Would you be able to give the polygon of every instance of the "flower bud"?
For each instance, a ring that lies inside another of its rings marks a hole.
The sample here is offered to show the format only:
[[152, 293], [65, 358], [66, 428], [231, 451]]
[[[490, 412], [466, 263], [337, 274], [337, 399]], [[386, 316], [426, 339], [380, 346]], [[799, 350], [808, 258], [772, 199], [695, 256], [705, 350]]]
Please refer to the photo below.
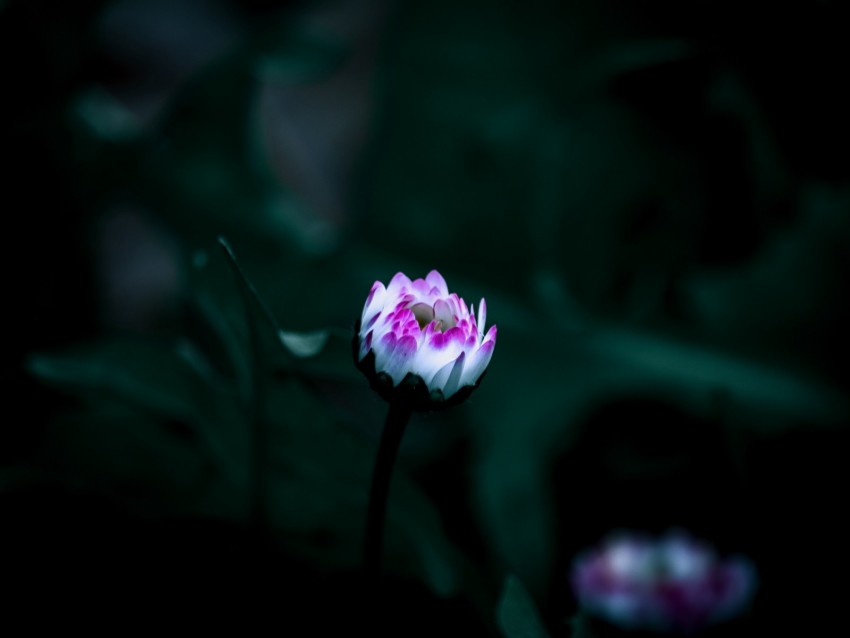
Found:
[[485, 335], [486, 304], [483, 298], [479, 305], [477, 319], [473, 307], [469, 306], [455, 293], [449, 293], [445, 280], [435, 269], [424, 278], [412, 281], [402, 273], [396, 274], [386, 288], [379, 280], [374, 283], [366, 300], [354, 340], [355, 362], [368, 378], [372, 387], [389, 402], [401, 402], [415, 410], [437, 409], [463, 401], [478, 384], [490, 361], [496, 341], [497, 328], [493, 325]]

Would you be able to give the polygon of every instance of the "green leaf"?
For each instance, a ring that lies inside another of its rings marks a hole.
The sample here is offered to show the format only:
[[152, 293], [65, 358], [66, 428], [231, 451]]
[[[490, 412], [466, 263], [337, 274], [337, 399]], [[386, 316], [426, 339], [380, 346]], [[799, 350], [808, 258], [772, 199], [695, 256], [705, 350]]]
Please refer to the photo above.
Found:
[[512, 575], [508, 575], [505, 580], [496, 613], [498, 626], [506, 638], [548, 638], [548, 634], [538, 614], [531, 596], [520, 580]]
[[[224, 237], [219, 237], [218, 241], [234, 274], [244, 307], [253, 363], [258, 373], [262, 371], [274, 354], [281, 355], [281, 364], [284, 369], [292, 368], [294, 352], [286, 344], [282, 336], [283, 332], [274, 315], [255, 287], [243, 271], [229, 242]], [[307, 347], [303, 344], [298, 343], [302, 351]], [[269, 352], [269, 341], [275, 344], [270, 346], [273, 352]], [[255, 383], [259, 380], [255, 378]]]
[[217, 464], [229, 464], [239, 456], [240, 440], [238, 424], [242, 421], [241, 407], [234, 393], [212, 386], [190, 364], [179, 346], [158, 345], [146, 340], [118, 339], [105, 339], [94, 343], [76, 347], [59, 353], [31, 355], [26, 364], [28, 371], [49, 386], [82, 399], [93, 406], [120, 404], [133, 409], [136, 413], [151, 416], [163, 423], [178, 423], [189, 428], [194, 438], [208, 450]]
[[[158, 511], [178, 507], [190, 512], [207, 511], [215, 516], [232, 515], [240, 508], [238, 486], [244, 484], [248, 465], [248, 441], [242, 404], [234, 391], [213, 385], [196, 367], [203, 364], [186, 355], [185, 348], [138, 339], [107, 339], [55, 353], [32, 355], [27, 362], [28, 371], [47, 385], [82, 400], [80, 405], [58, 416], [44, 443], [48, 458], [64, 469], [72, 481], [80, 481], [134, 504], [141, 503]], [[227, 499], [212, 498], [219, 485], [230, 486], [222, 492]]]
[[[174, 347], [145, 340], [109, 339], [55, 354], [31, 356], [28, 371], [50, 386], [84, 399], [83, 405], [58, 419], [45, 444], [47, 455], [72, 480], [151, 511], [246, 521], [251, 497], [251, 432], [244, 398], [213, 385], [202, 354], [182, 343]], [[325, 398], [314, 396], [297, 376], [264, 378], [263, 411], [267, 440], [269, 529], [286, 553], [302, 556], [330, 568], [356, 568], [359, 564], [369, 482], [378, 441], [340, 426], [338, 408]], [[439, 596], [456, 595], [471, 568], [445, 535], [438, 510], [417, 485], [397, 467], [390, 498], [387, 525], [386, 562], [394, 571], [422, 580]], [[331, 337], [334, 347], [316, 359], [344, 358], [346, 369], [350, 368], [350, 341]], [[359, 394], [369, 396], [366, 383], [358, 379], [363, 387]]]
[[[220, 236], [218, 241], [236, 277], [237, 284], [246, 310], [250, 338], [255, 341], [254, 345], [257, 349], [256, 355], [266, 358], [279, 364], [281, 369], [288, 372], [296, 372], [300, 367], [298, 360], [316, 357], [325, 349], [332, 331], [325, 329], [306, 331], [283, 330], [275, 317], [273, 312], [244, 272], [232, 248], [227, 240]], [[274, 353], [269, 353], [265, 347], [272, 338], [276, 345]]]
[[324, 347], [330, 335], [329, 331], [325, 330], [319, 330], [308, 332], [293, 332], [280, 330], [278, 334], [283, 345], [295, 356], [301, 358], [308, 358], [317, 355]]
[[29, 372], [50, 386], [81, 397], [108, 396], [143, 408], [147, 411], [181, 421], [198, 422], [215, 413], [203, 407], [202, 396], [209, 402], [210, 395], [222, 397], [223, 402], [231, 401], [233, 397], [211, 391], [201, 376], [190, 368], [176, 346], [150, 344], [147, 340], [117, 339], [105, 339], [91, 344], [80, 346], [55, 354], [35, 354], [30, 356], [26, 364]]

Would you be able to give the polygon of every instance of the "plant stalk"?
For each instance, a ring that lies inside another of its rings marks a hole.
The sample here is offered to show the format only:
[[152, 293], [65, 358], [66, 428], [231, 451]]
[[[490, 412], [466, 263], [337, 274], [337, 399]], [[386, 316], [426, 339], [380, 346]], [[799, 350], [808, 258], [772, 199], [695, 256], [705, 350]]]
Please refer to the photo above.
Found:
[[389, 490], [393, 467], [404, 431], [411, 415], [411, 409], [391, 401], [381, 438], [374, 468], [368, 507], [366, 529], [364, 543], [364, 568], [368, 577], [376, 579], [380, 573], [383, 544], [383, 536]]

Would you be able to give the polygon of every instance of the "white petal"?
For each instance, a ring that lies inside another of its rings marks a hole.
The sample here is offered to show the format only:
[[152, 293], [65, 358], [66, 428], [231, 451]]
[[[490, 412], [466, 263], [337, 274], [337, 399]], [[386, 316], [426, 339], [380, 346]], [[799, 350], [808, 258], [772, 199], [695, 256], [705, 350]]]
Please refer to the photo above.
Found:
[[453, 312], [448, 303], [443, 300], [437, 300], [433, 309], [435, 318], [442, 323], [444, 330], [446, 330], [454, 326]]
[[450, 397], [459, 389], [464, 366], [465, 354], [466, 353], [462, 352], [455, 361], [455, 362], [450, 375], [443, 389], [444, 398], [448, 399]]
[[455, 360], [451, 360], [442, 366], [428, 385], [430, 390], [444, 390], [446, 384], [450, 376], [455, 364]]
[[[435, 375], [447, 364], [454, 361], [462, 350], [462, 345], [458, 339], [450, 339], [441, 347], [434, 347], [429, 339], [424, 341], [416, 354], [416, 359], [412, 366], [412, 371], [421, 376], [426, 383], [431, 387]], [[438, 334], [435, 339], [440, 340], [444, 336]]]
[[412, 282], [407, 276], [400, 272], [398, 272], [392, 279], [387, 287], [388, 302], [393, 302], [396, 298], [401, 296], [401, 292], [402, 288], [406, 289], [406, 293], [410, 291], [412, 287]]
[[494, 340], [484, 342], [469, 358], [464, 370], [460, 385], [462, 386], [475, 384], [486, 369], [491, 359], [495, 344]]
[[482, 337], [485, 326], [486, 317], [487, 313], [486, 302], [484, 298], [482, 298], [479, 307], [477, 325], [479, 333], [479, 337]]
[[392, 357], [398, 341], [391, 331], [379, 337], [377, 333], [373, 335], [372, 345], [372, 349], [375, 354], [375, 368], [377, 372], [385, 371], [391, 357]]
[[398, 340], [396, 346], [383, 371], [385, 372], [392, 378], [394, 386], [398, 385], [410, 370], [410, 366], [416, 352], [416, 339], [409, 335]]
[[361, 317], [361, 322], [364, 324], [372, 317], [383, 308], [386, 296], [386, 290], [384, 286], [380, 281], [375, 281], [365, 303]]

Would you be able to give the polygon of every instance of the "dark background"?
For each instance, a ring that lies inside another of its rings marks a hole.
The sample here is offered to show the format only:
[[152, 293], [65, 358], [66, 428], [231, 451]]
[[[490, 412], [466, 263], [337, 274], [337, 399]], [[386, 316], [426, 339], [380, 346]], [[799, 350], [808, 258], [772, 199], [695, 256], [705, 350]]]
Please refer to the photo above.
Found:
[[[688, 529], [727, 554], [748, 554], [760, 573], [760, 590], [750, 614], [719, 633], [816, 635], [845, 622], [848, 407], [850, 194], [847, 9], [842, 2], [798, 2], [763, 9], [735, 2], [343, 1], [319, 3], [220, 0], [5, 1], [0, 3], [4, 248], [4, 411], [0, 433], [0, 561], [12, 598], [91, 621], [114, 614], [129, 625], [171, 611], [209, 627], [233, 617], [293, 633], [305, 619], [316, 633], [388, 628], [394, 635], [498, 635], [495, 609], [506, 574], [522, 580], [551, 635], [567, 635], [576, 604], [567, 584], [572, 557], [615, 529]], [[371, 284], [401, 271], [418, 278], [434, 267], [468, 303], [485, 296], [500, 337], [487, 376], [467, 403], [446, 413], [416, 416], [405, 436], [392, 486], [383, 586], [366, 588], [358, 572], [368, 484], [385, 407], [352, 365], [349, 339]], [[302, 359], [279, 345], [259, 303], [249, 299], [216, 239], [226, 236], [248, 278], [283, 330], [329, 335], [320, 354]], [[266, 426], [267, 467], [258, 473], [252, 442], [259, 422]]]

